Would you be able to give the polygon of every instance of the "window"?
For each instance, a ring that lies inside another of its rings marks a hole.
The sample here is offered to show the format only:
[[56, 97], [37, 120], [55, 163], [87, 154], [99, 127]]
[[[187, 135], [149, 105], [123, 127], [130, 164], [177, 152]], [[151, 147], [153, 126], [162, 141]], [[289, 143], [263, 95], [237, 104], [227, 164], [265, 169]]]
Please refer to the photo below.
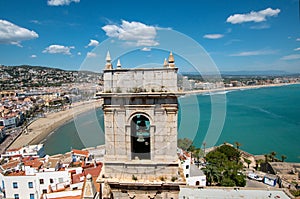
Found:
[[189, 169], [189, 165], [186, 165], [186, 169]]
[[189, 176], [189, 174], [186, 174], [186, 178], [190, 177]]
[[39, 179], [40, 184], [44, 184], [44, 179]]
[[30, 194], [30, 199], [34, 199], [34, 194]]
[[14, 199], [19, 199], [19, 194], [14, 194]]
[[53, 183], [54, 181], [54, 180], [50, 178], [50, 183]]
[[45, 195], [47, 193], [47, 189], [43, 189], [42, 191]]
[[29, 188], [33, 188], [33, 182], [28, 182], [28, 186]]
[[18, 188], [18, 183], [17, 182], [13, 182], [13, 188]]
[[150, 120], [145, 116], [141, 114], [137, 114], [132, 118], [131, 123], [131, 147], [132, 159], [150, 159], [151, 157], [151, 153], [150, 148], [151, 150], [150, 144], [151, 146], [150, 139]]

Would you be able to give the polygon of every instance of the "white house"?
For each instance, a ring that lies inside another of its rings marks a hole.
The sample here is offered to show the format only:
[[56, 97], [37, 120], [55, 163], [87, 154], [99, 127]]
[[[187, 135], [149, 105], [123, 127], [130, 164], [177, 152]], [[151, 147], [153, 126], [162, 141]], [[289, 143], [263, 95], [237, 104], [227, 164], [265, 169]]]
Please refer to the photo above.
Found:
[[203, 172], [203, 171], [199, 169], [196, 165], [192, 164], [190, 166], [189, 173], [189, 177], [187, 178], [186, 179], [188, 185], [193, 186], [204, 186], [202, 187], [206, 186], [206, 176]]
[[6, 117], [0, 118], [0, 126], [4, 126], [6, 129], [11, 128], [12, 128], [16, 127], [17, 123], [17, 118], [14, 116], [10, 117]]
[[70, 177], [68, 171], [63, 171], [43, 172], [35, 173], [32, 175], [25, 175], [25, 172], [21, 171], [11, 175], [5, 176], [0, 173], [0, 180], [2, 181], [1, 186], [2, 189], [5, 190], [6, 198], [23, 199], [39, 199], [43, 193], [48, 193], [52, 191], [64, 190], [66, 186], [70, 185]]
[[191, 163], [191, 158], [188, 154], [184, 153], [185, 160], [182, 162], [182, 166], [187, 185], [194, 186], [206, 186], [206, 176], [203, 172], [203, 171], [199, 169], [196, 165]]
[[5, 153], [0, 156], [3, 158], [8, 158], [13, 157], [19, 155], [23, 156], [21, 157], [26, 157], [30, 156], [35, 157], [44, 157], [45, 155], [44, 147], [43, 144], [40, 144], [36, 145], [30, 145], [26, 146], [16, 149], [7, 149]]

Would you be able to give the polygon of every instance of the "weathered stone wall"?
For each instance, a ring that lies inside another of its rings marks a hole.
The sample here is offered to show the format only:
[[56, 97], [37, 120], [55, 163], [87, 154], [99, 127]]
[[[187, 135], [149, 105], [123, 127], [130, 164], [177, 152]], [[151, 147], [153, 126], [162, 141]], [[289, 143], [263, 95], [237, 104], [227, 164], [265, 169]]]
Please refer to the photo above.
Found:
[[177, 106], [176, 104], [164, 104], [160, 105], [149, 105], [141, 106], [137, 105], [117, 106], [105, 106], [104, 109], [105, 137], [106, 143], [106, 160], [112, 160], [127, 161], [131, 160], [131, 131], [130, 124], [132, 117], [136, 114], [142, 114], [149, 118], [151, 127], [150, 128], [150, 134], [151, 160], [157, 162], [172, 162], [177, 160]]
[[173, 92], [178, 92], [177, 83], [177, 68], [161, 68], [159, 69], [126, 69], [104, 70], [104, 92], [119, 93], [128, 93], [149, 92], [166, 92], [164, 91]]

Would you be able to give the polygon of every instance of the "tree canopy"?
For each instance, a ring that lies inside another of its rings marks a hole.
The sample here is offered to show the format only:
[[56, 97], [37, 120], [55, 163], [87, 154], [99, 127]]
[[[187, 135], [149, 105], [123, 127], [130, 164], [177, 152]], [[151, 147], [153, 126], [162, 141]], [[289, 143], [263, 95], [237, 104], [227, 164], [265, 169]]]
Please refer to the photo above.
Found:
[[224, 144], [217, 148], [213, 151], [209, 152], [206, 156], [207, 166], [203, 170], [207, 177], [208, 184], [210, 185], [214, 183], [217, 185], [226, 186], [241, 186], [241, 187], [246, 185], [246, 177], [240, 172], [243, 168], [240, 158], [240, 151], [234, 147]]

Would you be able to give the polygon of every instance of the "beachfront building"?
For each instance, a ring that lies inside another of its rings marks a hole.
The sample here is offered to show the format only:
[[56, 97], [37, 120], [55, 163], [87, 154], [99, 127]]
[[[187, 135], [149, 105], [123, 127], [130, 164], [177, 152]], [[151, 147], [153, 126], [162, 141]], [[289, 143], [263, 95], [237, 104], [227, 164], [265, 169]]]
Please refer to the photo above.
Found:
[[8, 115], [4, 117], [0, 118], [0, 126], [4, 126], [6, 129], [15, 128], [17, 125], [17, 120], [18, 122], [16, 115], [17, 114], [10, 115], [12, 114]]
[[177, 121], [178, 101], [177, 74], [178, 68], [175, 66], [173, 54], [171, 52], [168, 59], [161, 68], [138, 68], [130, 69], [122, 67], [118, 59], [117, 67], [113, 69], [109, 52], [106, 58], [106, 66], [103, 72], [104, 84], [104, 91], [100, 95], [104, 100], [103, 109], [104, 115], [105, 137], [106, 153], [104, 157], [104, 165], [101, 173], [97, 181], [102, 184], [102, 198], [145, 198], [149, 197], [154, 198], [178, 198], [179, 184], [184, 183], [180, 177], [179, 172], [179, 161], [177, 155]]
[[22, 157], [44, 157], [45, 155], [44, 146], [43, 144], [40, 144], [36, 145], [28, 145], [20, 148], [14, 149], [7, 149], [5, 153], [1, 155], [1, 158], [5, 158]]

